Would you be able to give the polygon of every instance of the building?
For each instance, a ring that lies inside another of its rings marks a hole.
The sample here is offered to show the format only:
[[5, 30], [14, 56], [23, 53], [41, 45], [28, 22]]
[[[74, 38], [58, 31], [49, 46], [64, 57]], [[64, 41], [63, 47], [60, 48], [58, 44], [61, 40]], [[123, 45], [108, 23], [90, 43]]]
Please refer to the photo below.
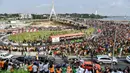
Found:
[[30, 14], [20, 14], [20, 19], [32, 19], [32, 15]]

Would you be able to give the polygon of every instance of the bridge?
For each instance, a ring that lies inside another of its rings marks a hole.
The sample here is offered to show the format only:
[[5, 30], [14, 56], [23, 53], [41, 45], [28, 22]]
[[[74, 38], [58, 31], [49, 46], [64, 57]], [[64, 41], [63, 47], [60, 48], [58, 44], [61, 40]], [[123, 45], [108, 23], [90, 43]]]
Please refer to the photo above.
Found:
[[79, 27], [79, 29], [82, 28], [89, 28], [89, 24], [88, 26], [86, 23], [74, 21], [73, 19], [65, 18], [58, 18], [56, 19], [52, 19], [52, 21], [58, 22], [63, 24], [67, 24], [71, 26]]

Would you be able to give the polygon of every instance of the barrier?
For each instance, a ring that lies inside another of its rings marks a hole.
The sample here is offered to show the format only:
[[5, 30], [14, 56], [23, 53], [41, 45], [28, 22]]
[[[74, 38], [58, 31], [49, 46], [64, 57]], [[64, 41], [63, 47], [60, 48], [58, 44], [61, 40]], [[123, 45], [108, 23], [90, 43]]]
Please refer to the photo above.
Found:
[[37, 28], [25, 29], [21, 28], [23, 29], [13, 30], [12, 33], [13, 35], [26, 32], [37, 32], [39, 30]]

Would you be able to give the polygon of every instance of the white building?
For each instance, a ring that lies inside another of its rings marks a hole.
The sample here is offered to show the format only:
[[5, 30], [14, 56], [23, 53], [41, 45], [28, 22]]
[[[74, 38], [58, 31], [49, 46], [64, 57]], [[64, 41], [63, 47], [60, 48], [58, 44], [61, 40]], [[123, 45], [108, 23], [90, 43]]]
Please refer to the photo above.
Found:
[[23, 19], [31, 19], [32, 17], [32, 15], [30, 14], [20, 14], [20, 18]]

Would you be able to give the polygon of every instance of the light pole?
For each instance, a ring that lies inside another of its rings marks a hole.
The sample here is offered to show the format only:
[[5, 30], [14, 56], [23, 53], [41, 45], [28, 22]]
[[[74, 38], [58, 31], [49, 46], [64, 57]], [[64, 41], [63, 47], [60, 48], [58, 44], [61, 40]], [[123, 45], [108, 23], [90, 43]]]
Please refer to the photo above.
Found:
[[94, 67], [93, 58], [94, 54], [93, 56], [94, 52], [94, 47], [90, 46], [91, 52], [90, 50], [91, 54], [91, 59], [93, 70], [92, 69], [93, 73], [94, 73]]
[[114, 39], [114, 43], [112, 55], [112, 60], [111, 67], [114, 68], [113, 60], [114, 58], [114, 51], [116, 47], [116, 32], [117, 34], [116, 23], [115, 26], [115, 32]]

